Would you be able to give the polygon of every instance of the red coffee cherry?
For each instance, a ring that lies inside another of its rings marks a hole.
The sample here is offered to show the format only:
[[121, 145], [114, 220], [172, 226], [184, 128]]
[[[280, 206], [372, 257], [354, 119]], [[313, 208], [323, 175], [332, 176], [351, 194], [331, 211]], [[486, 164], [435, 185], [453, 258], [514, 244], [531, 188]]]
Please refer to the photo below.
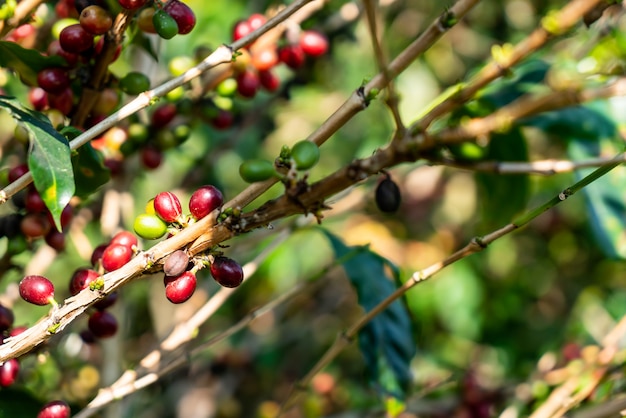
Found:
[[221, 130], [227, 129], [231, 127], [234, 121], [234, 117], [233, 113], [227, 110], [221, 109], [217, 109], [216, 114], [210, 118], [211, 125], [216, 129]]
[[50, 56], [56, 55], [62, 57], [66, 62], [68, 67], [75, 67], [78, 62], [79, 56], [78, 54], [68, 52], [63, 49], [60, 44], [59, 40], [53, 40], [49, 45], [47, 51]]
[[71, 411], [69, 405], [63, 401], [57, 400], [48, 403], [41, 409], [36, 418], [69, 418]]
[[26, 164], [21, 164], [16, 166], [9, 170], [8, 177], [9, 182], [13, 182], [25, 174], [29, 171], [28, 165]]
[[26, 301], [33, 304], [43, 306], [48, 304], [54, 301], [54, 286], [51, 281], [45, 277], [38, 275], [29, 275], [22, 279], [19, 284], [19, 292], [21, 297]]
[[263, 15], [259, 13], [253, 13], [247, 20], [248, 24], [250, 27], [251, 31], [253, 31], [261, 27], [261, 26], [267, 22], [267, 18]]
[[67, 71], [61, 68], [47, 68], [39, 72], [37, 76], [37, 83], [42, 89], [49, 93], [58, 94], [64, 91], [70, 85], [70, 80], [67, 74]]
[[71, 111], [73, 107], [73, 93], [72, 88], [68, 87], [59, 94], [48, 94], [48, 100], [50, 107], [59, 111], [64, 115], [68, 115]]
[[169, 124], [173, 120], [177, 113], [176, 105], [172, 103], [167, 103], [157, 108], [153, 113], [151, 119], [152, 126], [156, 129], [162, 128]]
[[46, 205], [39, 193], [34, 187], [28, 187], [25, 198], [25, 207], [28, 212], [33, 213], [43, 212], [46, 209]]
[[51, 224], [48, 219], [46, 215], [39, 213], [31, 213], [24, 216], [20, 222], [20, 229], [23, 234], [27, 237], [32, 239], [44, 237], [51, 229]]
[[5, 387], [9, 387], [14, 383], [17, 378], [19, 371], [20, 367], [18, 359], [13, 358], [4, 362], [0, 366], [0, 386]]
[[100, 262], [101, 262], [102, 258], [104, 252], [108, 246], [108, 244], [101, 244], [94, 249], [92, 253], [90, 261], [93, 266], [94, 266]]
[[247, 98], [253, 98], [256, 94], [260, 86], [260, 82], [257, 73], [253, 71], [247, 70], [240, 74], [236, 77], [237, 85], [237, 91], [242, 97]]
[[120, 6], [124, 8], [125, 9], [132, 10], [137, 9], [141, 7], [145, 4], [146, 4], [147, 0], [118, 0]]
[[182, 209], [181, 204], [177, 196], [170, 192], [161, 192], [155, 197], [153, 202], [156, 215], [160, 217], [164, 222], [171, 223], [178, 221], [182, 215]]
[[232, 288], [239, 286], [242, 282], [244, 277], [242, 267], [235, 260], [225, 257], [219, 256], [221, 257], [216, 257], [211, 265], [210, 270], [212, 277], [222, 286]]
[[322, 55], [326, 53], [328, 49], [328, 41], [325, 35], [317, 31], [313, 30], [307, 30], [302, 32], [299, 40], [299, 44], [305, 54], [315, 57]]
[[111, 337], [116, 334], [118, 327], [118, 323], [115, 317], [110, 313], [106, 311], [96, 311], [89, 316], [88, 323], [88, 329], [92, 332], [95, 337], [100, 338], [107, 338]]
[[102, 265], [105, 270], [109, 272], [114, 271], [120, 268], [130, 261], [133, 255], [133, 251], [129, 247], [122, 245], [117, 244], [113, 244], [108, 246], [104, 251], [102, 257]]
[[195, 26], [196, 22], [196, 18], [194, 13], [190, 7], [180, 1], [176, 0], [171, 0], [165, 7], [164, 9], [176, 22], [178, 26], [178, 34], [188, 34]]
[[236, 41], [244, 37], [250, 33], [252, 32], [252, 28], [247, 20], [241, 20], [236, 23], [235, 24], [233, 28], [232, 37], [233, 41]]
[[28, 99], [32, 106], [34, 110], [41, 111], [48, 107], [48, 103], [46, 91], [39, 87], [34, 88], [30, 89], [28, 95]]
[[64, 251], [66, 246], [65, 234], [51, 227], [51, 230], [45, 235], [44, 239], [47, 245], [48, 245], [52, 248], [58, 252]]
[[159, 167], [163, 159], [163, 155], [161, 151], [152, 146], [146, 146], [141, 149], [141, 155], [140, 153], [141, 160], [144, 166], [149, 169], [155, 169]]
[[197, 219], [201, 219], [217, 208], [219, 208], [223, 203], [223, 196], [220, 190], [211, 185], [206, 185], [197, 189], [190, 198], [189, 205], [190, 213]]
[[88, 32], [79, 24], [76, 24], [65, 27], [61, 32], [59, 36], [59, 41], [62, 48], [66, 51], [72, 53], [79, 53], [87, 51], [93, 46], [94, 40], [94, 36]]
[[274, 67], [279, 61], [278, 55], [276, 49], [272, 47], [268, 48], [264, 48], [258, 51], [254, 51], [251, 58], [251, 62], [254, 67], [259, 71], [265, 71], [270, 69]]
[[138, 245], [138, 239], [134, 234], [129, 231], [121, 231], [114, 235], [109, 244], [110, 245], [122, 245], [127, 247], [131, 249], [131, 250]]
[[280, 85], [280, 80], [270, 69], [265, 71], [259, 71], [258, 76], [259, 74], [259, 79], [261, 86], [267, 90], [267, 91], [272, 92], [276, 91]]
[[80, 25], [88, 32], [93, 35], [101, 35], [106, 33], [112, 26], [113, 22], [112, 18], [104, 8], [96, 5], [92, 5], [83, 9], [79, 16]]
[[94, 270], [86, 268], [80, 268], [75, 271], [72, 276], [70, 282], [69, 289], [72, 296], [77, 294], [84, 289], [88, 288], [90, 284], [97, 280], [100, 276], [99, 273]]
[[305, 59], [305, 55], [303, 50], [301, 46], [296, 44], [297, 45], [286, 45], [280, 48], [278, 52], [280, 61], [284, 63], [289, 67], [293, 69], [297, 69], [301, 67], [304, 63]]
[[183, 303], [191, 297], [196, 289], [197, 281], [195, 274], [189, 272], [185, 272], [178, 276], [164, 276], [165, 294], [169, 301], [175, 304]]

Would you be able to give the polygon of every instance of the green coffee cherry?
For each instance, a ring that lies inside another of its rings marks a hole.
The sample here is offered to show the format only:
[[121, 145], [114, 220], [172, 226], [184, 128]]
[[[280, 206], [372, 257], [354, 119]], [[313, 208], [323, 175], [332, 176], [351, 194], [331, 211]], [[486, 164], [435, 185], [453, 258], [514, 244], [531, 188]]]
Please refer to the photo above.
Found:
[[273, 165], [270, 161], [259, 159], [255, 159], [253, 160], [249, 160], [242, 163], [239, 168], [240, 175], [244, 181], [251, 183], [263, 181], [273, 177], [276, 173]]
[[174, 37], [178, 32], [178, 25], [172, 16], [163, 10], [159, 8], [153, 16], [153, 23], [156, 31], [162, 38], [166, 39], [170, 39]]
[[167, 231], [167, 224], [155, 214], [144, 213], [138, 216], [135, 220], [133, 226], [135, 233], [145, 239], [157, 239], [162, 237]]
[[128, 72], [119, 82], [119, 86], [122, 91], [130, 95], [136, 95], [141, 93], [150, 89], [150, 81], [148, 77], [144, 74], [139, 72]]
[[320, 152], [319, 148], [315, 143], [305, 140], [297, 142], [292, 148], [291, 151], [291, 157], [295, 163], [297, 170], [307, 170], [314, 166], [319, 160], [320, 156]]

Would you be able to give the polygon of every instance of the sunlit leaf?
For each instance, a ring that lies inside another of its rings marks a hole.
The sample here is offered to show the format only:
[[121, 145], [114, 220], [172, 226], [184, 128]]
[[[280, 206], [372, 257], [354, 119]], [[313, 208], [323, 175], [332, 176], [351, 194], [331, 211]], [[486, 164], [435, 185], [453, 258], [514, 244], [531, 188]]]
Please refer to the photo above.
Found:
[[26, 128], [30, 141], [28, 160], [29, 169], [32, 174], [34, 184], [51, 213], [57, 227], [60, 231], [60, 219], [61, 213], [72, 197], [75, 190], [74, 178], [70, 156], [69, 144], [66, 138], [55, 130], [48, 120], [37, 112], [23, 107], [16, 99], [3, 96], [0, 96], [0, 106], [7, 110], [14, 118]]

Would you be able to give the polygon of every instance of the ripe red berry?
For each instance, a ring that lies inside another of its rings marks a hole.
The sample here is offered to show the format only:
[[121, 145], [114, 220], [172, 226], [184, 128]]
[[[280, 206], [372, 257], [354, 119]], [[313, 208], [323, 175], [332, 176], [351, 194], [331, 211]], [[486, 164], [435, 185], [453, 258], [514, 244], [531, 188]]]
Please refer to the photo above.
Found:
[[65, 59], [66, 63], [67, 63], [67, 67], [74, 67], [78, 63], [79, 55], [74, 53], [71, 53], [63, 49], [60, 44], [59, 40], [53, 40], [49, 45], [47, 50], [49, 56], [57, 55]]
[[94, 36], [88, 32], [79, 24], [75, 24], [66, 27], [62, 30], [59, 36], [59, 41], [62, 48], [66, 51], [72, 53], [79, 53], [87, 51], [93, 46]]
[[280, 61], [284, 63], [289, 67], [293, 69], [297, 69], [301, 67], [304, 63], [305, 59], [305, 55], [300, 45], [286, 45], [281, 47], [278, 52]]
[[47, 68], [39, 72], [37, 76], [37, 83], [42, 89], [49, 93], [58, 94], [64, 91], [70, 85], [70, 80], [67, 74], [67, 71], [61, 68]]
[[243, 280], [243, 269], [235, 260], [225, 257], [216, 257], [210, 267], [211, 276], [222, 286], [232, 288], [239, 286]]
[[138, 246], [138, 239], [134, 234], [129, 231], [121, 231], [114, 235], [109, 244], [110, 245], [121, 245], [131, 248]]
[[328, 41], [325, 35], [317, 31], [311, 30], [302, 31], [299, 42], [300, 46], [305, 54], [309, 55], [314, 57], [322, 55], [326, 53], [328, 49]]
[[0, 305], [0, 332], [6, 331], [7, 330], [11, 328], [14, 322], [14, 315], [12, 310], [2, 305]]
[[247, 20], [241, 20], [236, 23], [235, 24], [233, 28], [232, 37], [233, 41], [236, 41], [244, 37], [250, 33], [252, 32], [252, 28]]
[[91, 269], [85, 268], [80, 268], [75, 271], [72, 276], [70, 280], [69, 288], [71, 295], [75, 295], [84, 289], [89, 287], [91, 283], [97, 280], [100, 276], [96, 271]]
[[[61, 214], [60, 220], [62, 229], [65, 229], [69, 224], [73, 218], [73, 211], [72, 206], [68, 204], [64, 208]], [[46, 211], [47, 218], [50, 224], [54, 226], [54, 221], [50, 212]]]
[[88, 329], [92, 332], [95, 337], [100, 338], [107, 338], [113, 336], [117, 331], [118, 327], [118, 323], [115, 317], [110, 313], [106, 311], [96, 311], [89, 316], [88, 323]]
[[113, 22], [112, 18], [105, 9], [97, 5], [90, 5], [82, 10], [79, 18], [80, 24], [88, 33], [95, 35], [101, 35], [107, 32], [112, 26]]
[[164, 276], [165, 294], [168, 300], [173, 303], [176, 304], [182, 303], [188, 300], [193, 294], [196, 288], [197, 280], [194, 273], [187, 271], [178, 276]]
[[196, 22], [196, 18], [194, 13], [192, 9], [184, 3], [180, 1], [176, 0], [171, 0], [165, 7], [164, 9], [176, 22], [178, 26], [178, 34], [188, 34], [195, 26]]
[[9, 336], [12, 337], [16, 336], [24, 332], [29, 328], [25, 326], [19, 326], [11, 329], [9, 333]]
[[172, 103], [166, 103], [156, 109], [153, 113], [151, 118], [152, 126], [156, 129], [162, 128], [169, 124], [173, 120], [177, 113], [176, 105]]
[[148, 0], [118, 0], [120, 6], [126, 9], [130, 10], [137, 9], [143, 6], [147, 1]]
[[51, 281], [45, 277], [38, 275], [29, 275], [22, 279], [19, 284], [19, 291], [21, 298], [30, 303], [41, 306], [49, 304], [54, 299], [54, 286]]
[[68, 87], [58, 94], [48, 94], [48, 100], [50, 107], [59, 111], [64, 115], [68, 115], [71, 111], [73, 106], [73, 93], [71, 88]]
[[61, 252], [65, 250], [66, 243], [65, 238], [65, 234], [52, 228], [45, 236], [44, 239], [47, 245], [48, 245], [52, 248], [58, 252]]
[[133, 255], [133, 251], [129, 247], [122, 245], [117, 244], [113, 244], [108, 246], [104, 251], [102, 257], [102, 265], [105, 270], [110, 272], [116, 270], [120, 268], [130, 261]]
[[45, 91], [39, 87], [34, 88], [30, 89], [28, 95], [28, 99], [31, 104], [35, 110], [40, 111], [45, 109], [48, 105], [47, 95]]
[[189, 205], [190, 213], [197, 219], [201, 219], [217, 208], [219, 208], [223, 203], [223, 196], [220, 190], [211, 185], [206, 185], [197, 189], [190, 198]]
[[247, 20], [248, 24], [250, 27], [251, 31], [253, 31], [261, 27], [261, 26], [267, 22], [267, 18], [263, 15], [259, 13], [253, 13]]
[[220, 130], [227, 129], [231, 127], [234, 121], [234, 116], [232, 112], [224, 109], [218, 109], [215, 115], [211, 117], [210, 121], [212, 126], [216, 129]]
[[155, 169], [160, 166], [161, 162], [162, 162], [163, 156], [162, 152], [154, 147], [150, 146], [146, 146], [141, 149], [141, 160], [144, 166], [149, 169]]
[[63, 401], [57, 400], [48, 403], [40, 410], [36, 418], [69, 418], [71, 411], [69, 405]]
[[19, 372], [20, 367], [18, 359], [13, 358], [4, 362], [0, 366], [0, 386], [4, 387], [8, 387], [12, 385], [15, 381]]
[[49, 232], [51, 228], [51, 224], [48, 219], [46, 215], [39, 213], [30, 213], [23, 217], [20, 223], [20, 229], [23, 234], [27, 237], [33, 239], [43, 237]]
[[99, 263], [102, 259], [103, 254], [106, 249], [108, 246], [108, 244], [101, 244], [94, 249], [92, 253], [90, 261], [93, 266], [94, 266]]
[[33, 213], [43, 212], [46, 208], [45, 202], [44, 202], [39, 193], [34, 187], [29, 187], [26, 193], [25, 200], [25, 207], [28, 212]]
[[242, 97], [247, 98], [253, 98], [256, 94], [259, 88], [260, 84], [258, 76], [256, 72], [247, 70], [240, 74], [236, 77], [237, 85], [237, 91]]
[[276, 91], [280, 85], [280, 80], [270, 69], [265, 71], [259, 71], [259, 79], [261, 86], [267, 90], [267, 91], [272, 92]]
[[160, 217], [164, 221], [168, 223], [176, 222], [182, 214], [182, 209], [181, 204], [177, 196], [170, 192], [162, 192], [157, 194], [153, 202], [156, 215]]
[[28, 165], [26, 164], [21, 164], [16, 166], [9, 170], [8, 177], [9, 182], [13, 182], [25, 174], [29, 171]]

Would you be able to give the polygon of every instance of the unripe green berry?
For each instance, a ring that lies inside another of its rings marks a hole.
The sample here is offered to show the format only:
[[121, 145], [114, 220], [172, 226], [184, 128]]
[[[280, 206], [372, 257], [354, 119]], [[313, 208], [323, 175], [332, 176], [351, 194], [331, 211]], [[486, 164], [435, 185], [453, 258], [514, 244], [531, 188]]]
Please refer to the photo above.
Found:
[[133, 226], [135, 233], [145, 239], [157, 239], [162, 237], [167, 231], [167, 224], [155, 214], [144, 213], [138, 216], [135, 220]]
[[266, 180], [272, 177], [276, 174], [274, 167], [272, 163], [266, 160], [258, 159], [249, 160], [242, 163], [239, 168], [239, 173], [243, 180], [249, 183], [258, 182]]
[[178, 25], [174, 19], [168, 13], [163, 10], [157, 10], [153, 16], [153, 23], [156, 31], [162, 38], [166, 39], [170, 39], [174, 37], [178, 32]]
[[292, 148], [291, 151], [291, 157], [295, 163], [297, 170], [305, 170], [309, 169], [315, 165], [319, 160], [320, 156], [320, 152], [319, 147], [315, 143], [305, 140], [297, 142]]

